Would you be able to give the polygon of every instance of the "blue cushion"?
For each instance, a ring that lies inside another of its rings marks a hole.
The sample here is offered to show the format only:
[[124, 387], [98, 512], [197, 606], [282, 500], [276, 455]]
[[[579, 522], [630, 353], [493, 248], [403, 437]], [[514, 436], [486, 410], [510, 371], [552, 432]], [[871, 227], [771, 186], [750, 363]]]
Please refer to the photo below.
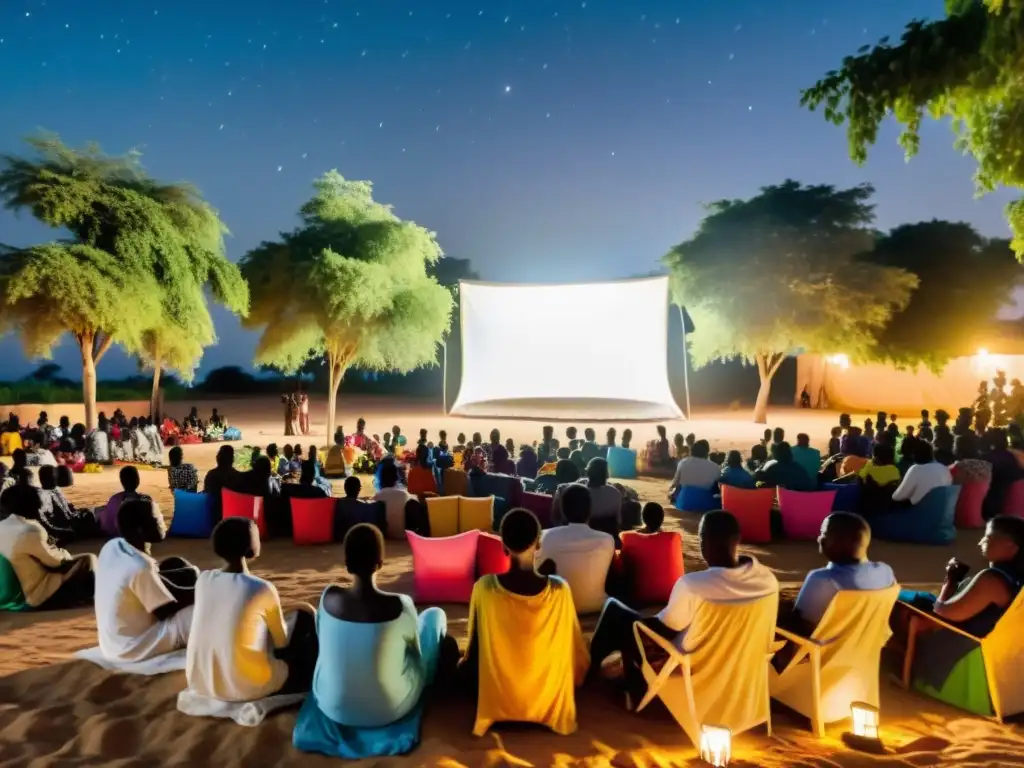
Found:
[[675, 501], [675, 507], [682, 511], [698, 513], [702, 513], [720, 508], [720, 497], [716, 496], [713, 490], [698, 487], [682, 486], [677, 493]]
[[224, 430], [223, 437], [223, 441], [236, 441], [242, 439], [242, 433], [238, 428], [229, 426]]
[[832, 490], [836, 491], [832, 507], [832, 511], [857, 512], [859, 508], [860, 494], [860, 484], [856, 483], [827, 483], [823, 484], [823, 490]]
[[340, 725], [327, 718], [317, 705], [315, 697], [312, 693], [306, 697], [297, 717], [293, 735], [293, 746], [300, 751], [318, 753], [333, 757], [355, 760], [384, 756], [404, 755], [414, 750], [419, 744], [423, 710], [423, 700], [401, 719], [388, 725], [374, 728], [361, 728]]
[[509, 511], [511, 506], [507, 499], [495, 495], [492, 512], [492, 531], [499, 531], [501, 523], [505, 515]]
[[956, 538], [955, 511], [960, 489], [957, 484], [933, 489], [917, 505], [907, 508], [895, 508], [871, 518], [872, 534], [879, 539], [900, 542], [939, 545], [944, 545], [954, 542]]
[[173, 493], [174, 504], [172, 522], [167, 535], [177, 537], [208, 538], [212, 533], [214, 525], [214, 498], [204, 493], [194, 493], [177, 489]]
[[610, 476], [614, 478], [627, 479], [635, 479], [637, 475], [636, 465], [637, 461], [637, 454], [635, 450], [615, 446], [608, 449], [607, 458], [608, 467]]
[[494, 473], [470, 473], [469, 478], [469, 496], [478, 498], [490, 496], [497, 496], [507, 500], [509, 505], [520, 504], [523, 487], [520, 479], [513, 476]]

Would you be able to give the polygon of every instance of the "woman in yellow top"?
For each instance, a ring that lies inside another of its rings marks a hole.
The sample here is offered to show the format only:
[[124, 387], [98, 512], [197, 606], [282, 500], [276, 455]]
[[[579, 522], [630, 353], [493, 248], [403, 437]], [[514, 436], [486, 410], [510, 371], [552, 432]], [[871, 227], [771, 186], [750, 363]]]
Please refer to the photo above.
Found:
[[561, 736], [576, 731], [575, 687], [583, 681], [589, 664], [589, 654], [579, 624], [568, 584], [558, 576], [542, 576], [535, 571], [534, 562], [540, 539], [541, 527], [536, 517], [526, 509], [513, 509], [503, 518], [500, 531], [505, 550], [511, 557], [511, 568], [506, 574], [483, 576], [474, 587], [470, 605], [469, 628], [470, 645], [462, 667], [478, 679], [478, 704], [473, 734], [482, 737], [495, 722], [522, 722], [542, 724]]

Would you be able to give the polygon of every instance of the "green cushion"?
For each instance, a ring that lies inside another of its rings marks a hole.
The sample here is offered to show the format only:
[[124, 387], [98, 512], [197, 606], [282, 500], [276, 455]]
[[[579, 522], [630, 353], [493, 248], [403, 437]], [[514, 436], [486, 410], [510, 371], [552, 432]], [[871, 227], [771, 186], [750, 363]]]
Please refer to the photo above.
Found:
[[20, 583], [12, 566], [6, 558], [0, 556], [0, 611], [22, 611], [28, 608]]

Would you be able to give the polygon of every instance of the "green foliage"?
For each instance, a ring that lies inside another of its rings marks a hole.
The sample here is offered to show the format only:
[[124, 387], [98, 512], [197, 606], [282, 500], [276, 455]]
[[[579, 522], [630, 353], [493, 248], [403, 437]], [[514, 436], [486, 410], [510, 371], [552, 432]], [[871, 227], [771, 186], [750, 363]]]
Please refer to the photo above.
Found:
[[[802, 94], [802, 103], [813, 110], [823, 105], [826, 119], [838, 125], [845, 124], [852, 158], [862, 164], [883, 120], [891, 114], [904, 127], [899, 141], [910, 157], [918, 152], [921, 124], [926, 115], [936, 119], [951, 117], [958, 148], [973, 155], [978, 163], [975, 179], [980, 192], [989, 192], [1001, 186], [1024, 188], [1024, 94], [1024, 0], [947, 0], [947, 18], [931, 22], [913, 21], [908, 24], [899, 44], [891, 46], [887, 39], [844, 59], [841, 68], [831, 72]], [[1008, 204], [1007, 215], [1014, 237], [1011, 244], [1019, 259], [1024, 261], [1024, 199]]]
[[406, 372], [435, 362], [437, 346], [448, 329], [452, 305], [451, 293], [426, 272], [443, 256], [432, 232], [395, 216], [390, 207], [373, 201], [370, 182], [349, 181], [333, 170], [316, 181], [314, 197], [300, 209], [301, 225], [275, 242], [265, 242], [244, 256], [240, 267], [250, 286], [252, 306], [244, 325], [261, 331], [255, 362], [292, 372], [311, 357], [324, 354], [339, 373], [351, 366], [372, 370]]
[[897, 312], [877, 338], [876, 357], [899, 366], [913, 366], [923, 362], [937, 372], [953, 357], [974, 353], [977, 348], [988, 346], [998, 310], [1011, 300], [1012, 291], [1024, 278], [1024, 274], [1006, 240], [986, 240], [968, 224], [934, 220], [929, 222], [902, 225], [879, 237], [873, 250], [864, 257], [866, 261], [881, 266], [901, 268], [918, 276], [919, 284], [906, 307]]
[[874, 235], [869, 227], [873, 216], [870, 185], [838, 190], [829, 185], [805, 186], [790, 180], [780, 185], [766, 187], [750, 200], [723, 200], [710, 204], [696, 236], [672, 249], [663, 260], [671, 272], [674, 300], [688, 309], [697, 330], [688, 337], [695, 365], [736, 358], [757, 364], [761, 375], [770, 379], [784, 356], [799, 351], [867, 357], [874, 346], [874, 337], [895, 310], [904, 306], [918, 280], [903, 270], [859, 263], [857, 256], [871, 247]]

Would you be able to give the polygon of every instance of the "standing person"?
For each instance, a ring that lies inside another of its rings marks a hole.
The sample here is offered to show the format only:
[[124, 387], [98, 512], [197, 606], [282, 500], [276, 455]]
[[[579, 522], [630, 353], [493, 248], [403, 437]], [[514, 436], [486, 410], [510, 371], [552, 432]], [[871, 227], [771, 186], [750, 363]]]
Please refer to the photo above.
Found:
[[284, 406], [284, 432], [285, 436], [293, 436], [297, 433], [294, 428], [295, 418], [295, 404], [292, 395], [281, 395], [281, 401]]
[[307, 435], [310, 433], [309, 410], [309, 398], [307, 393], [299, 390], [298, 397], [299, 427], [302, 435]]

